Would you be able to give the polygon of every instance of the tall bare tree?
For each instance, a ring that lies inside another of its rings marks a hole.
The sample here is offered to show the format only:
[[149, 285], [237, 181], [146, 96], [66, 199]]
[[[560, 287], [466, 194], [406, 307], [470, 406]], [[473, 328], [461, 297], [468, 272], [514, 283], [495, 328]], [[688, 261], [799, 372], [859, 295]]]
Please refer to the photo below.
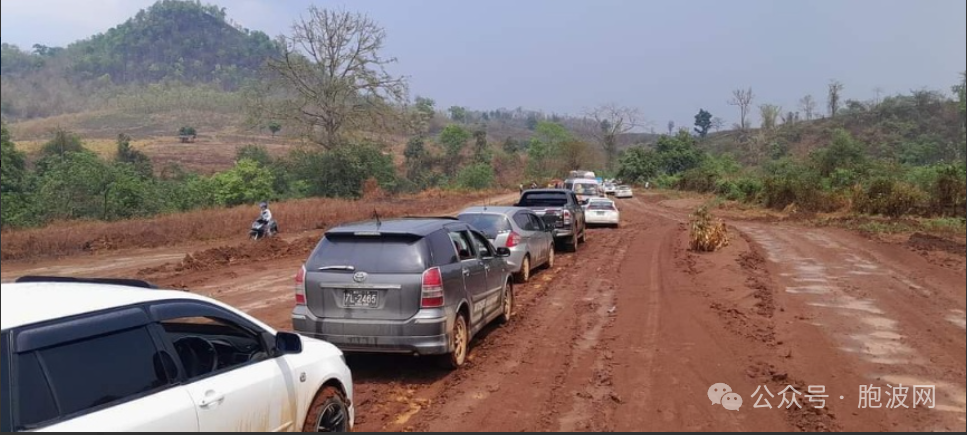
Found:
[[812, 95], [807, 95], [799, 101], [800, 108], [804, 114], [807, 121], [812, 121], [815, 116], [817, 107], [817, 103]]
[[751, 87], [747, 90], [739, 89], [733, 91], [733, 98], [727, 102], [728, 104], [739, 108], [740, 112], [740, 122], [739, 124], [740, 130], [745, 131], [749, 129], [749, 117], [752, 105], [755, 99], [755, 96]]
[[635, 129], [643, 126], [643, 120], [638, 108], [622, 107], [615, 104], [605, 104], [588, 112], [586, 116], [594, 121], [591, 133], [598, 141], [604, 150], [608, 168], [613, 170], [618, 154], [618, 140], [619, 136], [629, 133]]
[[761, 127], [763, 130], [770, 131], [775, 130], [778, 125], [778, 120], [781, 115], [782, 108], [778, 106], [770, 104], [764, 104], [759, 107], [761, 119]]
[[281, 37], [283, 51], [280, 57], [269, 62], [269, 68], [279, 80], [285, 97], [280, 109], [292, 120], [302, 125], [312, 141], [329, 148], [339, 145], [346, 131], [365, 127], [384, 126], [399, 114], [398, 108], [406, 101], [407, 87], [405, 78], [393, 76], [386, 70], [387, 66], [396, 62], [395, 58], [383, 57], [386, 35], [385, 30], [370, 18], [362, 14], [322, 9], [312, 6], [306, 14], [294, 23], [290, 35]]
[[832, 80], [828, 86], [827, 109], [830, 117], [835, 117], [841, 107], [842, 93], [844, 86], [840, 81]]

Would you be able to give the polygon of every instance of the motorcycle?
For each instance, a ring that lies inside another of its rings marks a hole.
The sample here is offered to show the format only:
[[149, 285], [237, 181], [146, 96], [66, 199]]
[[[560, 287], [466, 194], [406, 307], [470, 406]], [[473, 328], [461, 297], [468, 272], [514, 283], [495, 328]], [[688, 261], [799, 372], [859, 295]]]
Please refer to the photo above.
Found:
[[278, 234], [278, 224], [274, 221], [270, 222], [266, 222], [260, 219], [253, 222], [250, 232], [250, 236], [253, 240], [257, 241], [268, 237], [272, 237]]

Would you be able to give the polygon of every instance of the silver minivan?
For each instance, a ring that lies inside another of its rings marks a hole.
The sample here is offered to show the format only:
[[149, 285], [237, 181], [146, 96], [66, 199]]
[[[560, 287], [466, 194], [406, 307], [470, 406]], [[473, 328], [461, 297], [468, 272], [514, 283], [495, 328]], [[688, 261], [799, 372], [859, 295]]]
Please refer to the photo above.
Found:
[[532, 271], [541, 268], [553, 268], [555, 260], [553, 227], [548, 227], [538, 215], [529, 209], [513, 207], [474, 207], [463, 211], [457, 216], [460, 220], [469, 224], [481, 231], [497, 248], [508, 248], [512, 254], [506, 259], [517, 283], [527, 283], [530, 279]]
[[510, 252], [507, 248], [497, 248], [477, 229], [456, 219], [440, 219], [420, 218], [344, 225], [328, 231], [297, 276], [296, 306], [292, 314], [294, 331], [329, 342], [348, 353], [398, 353], [420, 355], [441, 355], [445, 366], [456, 368], [464, 365], [472, 338], [494, 320], [509, 321], [514, 311], [514, 287], [507, 262]]

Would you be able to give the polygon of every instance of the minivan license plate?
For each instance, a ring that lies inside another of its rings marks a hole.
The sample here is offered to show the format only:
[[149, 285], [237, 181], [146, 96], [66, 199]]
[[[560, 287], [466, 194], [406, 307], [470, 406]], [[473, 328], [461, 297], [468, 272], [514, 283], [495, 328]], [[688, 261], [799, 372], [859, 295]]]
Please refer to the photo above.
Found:
[[376, 291], [346, 290], [344, 293], [344, 299], [343, 303], [346, 308], [361, 308], [374, 309], [379, 307], [379, 293]]

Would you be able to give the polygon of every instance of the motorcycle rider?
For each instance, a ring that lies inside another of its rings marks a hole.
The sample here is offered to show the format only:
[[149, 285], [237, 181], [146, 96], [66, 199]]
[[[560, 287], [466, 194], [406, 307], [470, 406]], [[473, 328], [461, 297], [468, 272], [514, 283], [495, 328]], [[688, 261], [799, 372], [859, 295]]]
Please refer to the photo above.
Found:
[[264, 225], [266, 229], [266, 235], [271, 235], [278, 232], [277, 223], [274, 221], [272, 213], [267, 202], [261, 202], [259, 206], [261, 211], [258, 221]]

